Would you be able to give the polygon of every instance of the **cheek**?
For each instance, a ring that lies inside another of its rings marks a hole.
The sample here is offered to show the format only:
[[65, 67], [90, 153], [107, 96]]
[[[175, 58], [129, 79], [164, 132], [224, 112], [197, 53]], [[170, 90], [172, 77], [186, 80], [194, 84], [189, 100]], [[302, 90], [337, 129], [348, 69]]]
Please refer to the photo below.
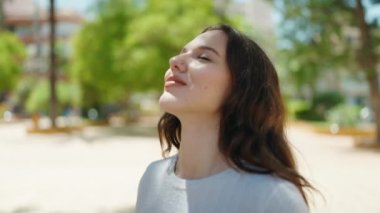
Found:
[[230, 84], [229, 79], [224, 77], [225, 76], [218, 76], [216, 77], [211, 79], [207, 81], [204, 81], [201, 87], [201, 91], [199, 91], [208, 97], [211, 98], [210, 100], [214, 98], [218, 99], [224, 99], [228, 92], [230, 87], [229, 84]]
[[214, 93], [209, 95], [218, 95], [219, 97], [219, 93], [223, 93], [227, 90], [228, 90], [230, 82], [230, 75], [228, 71], [221, 68], [214, 68], [210, 69], [210, 68], [207, 70], [203, 70], [203, 72], [199, 72], [191, 76], [192, 81], [200, 91], [209, 92]]
[[223, 100], [230, 92], [231, 84], [229, 74], [228, 76], [224, 76], [218, 83], [219, 83], [216, 89], [218, 90]]
[[164, 80], [169, 74], [169, 70], [167, 70], [164, 75]]

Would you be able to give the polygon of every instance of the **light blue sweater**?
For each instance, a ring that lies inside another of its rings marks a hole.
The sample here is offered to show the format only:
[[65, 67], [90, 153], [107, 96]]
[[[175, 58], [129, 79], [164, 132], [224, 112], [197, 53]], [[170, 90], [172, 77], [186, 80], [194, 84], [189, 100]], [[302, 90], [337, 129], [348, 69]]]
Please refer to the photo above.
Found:
[[205, 178], [194, 180], [187, 180], [177, 177], [174, 172], [174, 166], [176, 157], [171, 157], [166, 159], [154, 162], [146, 170], [140, 182], [136, 207], [136, 213], [249, 213], [308, 213], [309, 210], [300, 193], [294, 185], [289, 182], [271, 175], [254, 174], [242, 172], [238, 172], [232, 169], [228, 169], [220, 173]]

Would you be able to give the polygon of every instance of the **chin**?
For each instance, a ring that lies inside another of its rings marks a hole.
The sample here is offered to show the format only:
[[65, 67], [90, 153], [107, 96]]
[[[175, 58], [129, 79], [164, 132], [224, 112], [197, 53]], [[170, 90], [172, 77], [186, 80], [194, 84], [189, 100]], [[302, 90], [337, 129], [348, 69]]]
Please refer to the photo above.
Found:
[[160, 95], [159, 101], [159, 105], [161, 110], [163, 111], [177, 116], [178, 115], [189, 111], [191, 107], [189, 106], [190, 104], [186, 102], [186, 99], [181, 99], [168, 92], [165, 92], [165, 90], [161, 96]]
[[177, 111], [174, 109], [178, 108], [179, 102], [176, 97], [175, 98], [172, 94], [165, 92], [160, 96], [159, 101], [159, 105], [161, 109], [162, 110], [166, 112], [171, 113], [174, 111]]

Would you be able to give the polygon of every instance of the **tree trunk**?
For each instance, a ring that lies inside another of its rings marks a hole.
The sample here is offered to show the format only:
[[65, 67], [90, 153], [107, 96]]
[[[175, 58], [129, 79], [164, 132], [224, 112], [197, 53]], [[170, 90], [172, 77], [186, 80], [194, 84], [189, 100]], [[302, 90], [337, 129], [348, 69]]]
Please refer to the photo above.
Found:
[[56, 91], [56, 64], [55, 43], [55, 2], [54, 0], [50, 0], [50, 71], [50, 113], [50, 117], [52, 128], [56, 128], [56, 121], [55, 123], [56, 115], [56, 108], [57, 104]]
[[376, 126], [376, 142], [379, 143], [380, 143], [380, 97], [378, 75], [376, 71], [371, 74], [372, 73], [368, 73], [367, 78], [368, 84], [369, 82], [370, 96], [371, 106], [372, 108]]
[[4, 29], [5, 27], [5, 19], [4, 4], [4, 0], [0, 0], [0, 31]]
[[380, 144], [380, 94], [379, 77], [376, 68], [378, 61], [378, 59], [374, 51], [375, 45], [373, 45], [373, 40], [371, 36], [370, 28], [365, 20], [365, 13], [363, 5], [361, 0], [356, 0], [356, 11], [360, 32], [361, 45], [357, 52], [358, 56], [357, 58], [358, 62], [362, 69], [362, 70], [366, 72], [367, 81], [369, 86], [371, 106], [375, 121], [376, 129], [376, 142]]

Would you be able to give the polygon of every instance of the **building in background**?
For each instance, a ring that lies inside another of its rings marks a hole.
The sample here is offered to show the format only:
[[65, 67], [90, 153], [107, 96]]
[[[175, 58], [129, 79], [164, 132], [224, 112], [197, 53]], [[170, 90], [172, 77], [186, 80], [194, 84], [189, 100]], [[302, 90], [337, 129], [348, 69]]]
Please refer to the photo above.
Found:
[[[34, 0], [4, 0], [3, 6], [5, 17], [5, 27], [16, 34], [23, 42], [26, 46], [28, 54], [28, 57], [25, 64], [25, 70], [26, 74], [39, 75], [47, 78], [49, 58], [49, 35], [50, 31], [49, 18], [49, 11], [40, 7]], [[70, 56], [71, 52], [70, 38], [79, 30], [84, 20], [82, 16], [73, 10], [68, 10], [56, 9], [56, 32], [58, 60], [65, 60]]]
[[270, 46], [271, 50], [275, 45], [275, 24], [273, 16], [274, 14], [274, 9], [271, 3], [265, 0], [214, 0], [216, 12], [220, 14], [224, 14], [228, 16], [239, 16], [242, 20], [244, 25], [243, 28], [244, 31], [254, 37], [254, 38], [265, 46]]
[[[247, 33], [265, 49], [270, 57], [274, 60], [275, 64], [278, 65], [274, 56], [277, 48], [276, 28], [277, 24], [275, 18], [275, 8], [269, 1], [263, 0], [214, 0], [217, 13], [229, 16], [238, 16], [243, 20], [244, 26], [243, 30]], [[318, 81], [316, 86], [318, 92], [330, 91], [334, 91], [338, 92], [346, 97], [346, 101], [350, 104], [365, 105], [369, 106], [368, 93], [368, 86], [363, 76], [354, 75], [346, 72], [341, 73], [334, 70], [328, 72], [324, 72], [323, 76]], [[353, 42], [358, 42], [359, 33], [354, 29], [347, 29], [347, 37]], [[282, 85], [286, 92], [288, 87], [293, 88], [293, 85]], [[311, 93], [305, 87], [305, 91], [297, 91], [306, 94]], [[288, 90], [293, 91], [293, 89]]]

